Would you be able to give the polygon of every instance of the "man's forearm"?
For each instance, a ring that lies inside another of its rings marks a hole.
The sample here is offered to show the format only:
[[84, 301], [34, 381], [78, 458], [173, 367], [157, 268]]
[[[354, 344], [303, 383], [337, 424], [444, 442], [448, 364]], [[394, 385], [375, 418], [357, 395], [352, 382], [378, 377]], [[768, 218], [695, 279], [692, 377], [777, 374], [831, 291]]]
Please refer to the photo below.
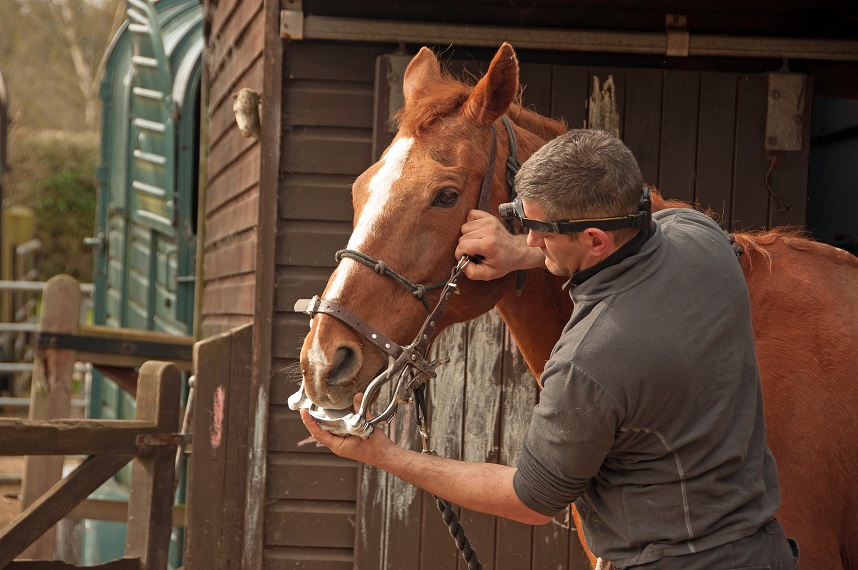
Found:
[[535, 512], [523, 504], [514, 492], [513, 483], [515, 468], [498, 464], [465, 462], [424, 454], [393, 446], [380, 456], [373, 458], [372, 464], [443, 499], [471, 510], [511, 519], [528, 524], [543, 524], [553, 519]]

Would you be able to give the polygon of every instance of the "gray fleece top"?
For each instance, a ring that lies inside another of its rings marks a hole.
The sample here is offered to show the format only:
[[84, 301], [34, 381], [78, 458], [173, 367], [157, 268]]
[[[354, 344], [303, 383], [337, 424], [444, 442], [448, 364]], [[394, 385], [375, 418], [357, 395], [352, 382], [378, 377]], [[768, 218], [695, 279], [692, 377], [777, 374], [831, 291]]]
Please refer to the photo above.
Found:
[[541, 376], [544, 388], [525, 439], [513, 485], [518, 496], [532, 510], [554, 516], [573, 501], [580, 513], [589, 549], [620, 567], [697, 552], [753, 534], [774, 514], [780, 502], [776, 464], [766, 444], [766, 433], [746, 283], [728, 237], [714, 221], [697, 211], [671, 209], [654, 214], [655, 232], [636, 253], [600, 270], [571, 289], [574, 311]]

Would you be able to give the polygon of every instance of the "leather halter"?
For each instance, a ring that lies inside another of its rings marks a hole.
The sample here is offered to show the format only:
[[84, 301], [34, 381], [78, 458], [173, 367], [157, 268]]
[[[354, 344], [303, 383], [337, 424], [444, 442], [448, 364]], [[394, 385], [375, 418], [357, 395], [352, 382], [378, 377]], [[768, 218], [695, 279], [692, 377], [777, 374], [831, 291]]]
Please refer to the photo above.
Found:
[[[355, 250], [343, 249], [336, 253], [337, 262], [347, 257], [375, 269], [379, 274], [391, 277], [410, 289], [415, 297], [423, 302], [428, 312], [428, 304], [423, 296], [426, 291], [443, 287], [439, 300], [424, 322], [414, 341], [410, 345], [403, 347], [380, 332], [339, 304], [316, 296], [296, 302], [294, 311], [307, 313], [312, 318], [319, 314], [324, 314], [340, 320], [389, 357], [388, 368], [368, 384], [359, 412], [333, 417], [310, 402], [304, 391], [303, 383], [298, 391], [289, 398], [289, 406], [293, 409], [309, 407], [312, 415], [327, 430], [340, 435], [350, 434], [366, 438], [370, 436], [375, 424], [391, 419], [395, 415], [397, 404], [409, 401], [415, 388], [425, 384], [426, 380], [437, 377], [434, 370], [447, 360], [426, 361], [426, 355], [435, 330], [453, 292], [458, 292], [457, 282], [469, 261], [480, 262], [464, 256], [452, 270], [450, 278], [443, 282], [427, 286], [416, 284], [392, 270], [384, 263]], [[481, 183], [478, 208], [487, 212], [490, 204], [497, 150], [496, 127], [491, 125], [492, 140], [487, 168]], [[365, 420], [368, 405], [382, 385], [398, 375], [394, 398], [383, 413], [371, 420]], [[507, 161], [507, 179], [513, 199], [515, 195], [511, 182], [520, 166], [514, 133], [509, 120], [504, 116], [502, 121], [507, 131], [510, 144], [510, 155]]]

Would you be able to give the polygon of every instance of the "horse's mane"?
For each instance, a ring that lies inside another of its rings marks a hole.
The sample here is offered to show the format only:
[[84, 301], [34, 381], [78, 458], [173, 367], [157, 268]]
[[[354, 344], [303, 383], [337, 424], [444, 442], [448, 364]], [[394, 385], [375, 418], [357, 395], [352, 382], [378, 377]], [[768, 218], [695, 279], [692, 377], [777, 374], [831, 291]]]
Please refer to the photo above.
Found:
[[511, 106], [507, 114], [514, 124], [536, 135], [545, 141], [549, 141], [562, 134], [568, 131], [568, 126], [564, 121], [549, 118], [521, 106], [520, 101]]
[[[798, 227], [782, 226], [770, 229], [738, 232], [732, 234], [735, 241], [741, 247], [748, 259], [749, 268], [753, 269], [753, 260], [760, 257], [771, 268], [772, 256], [770, 249], [779, 242], [790, 249], [798, 251], [811, 251], [817, 255], [841, 265], [858, 267], [858, 258], [836, 247], [829, 247], [813, 240], [805, 229]], [[679, 200], [663, 198], [657, 190], [652, 188], [653, 211], [669, 208], [686, 208], [699, 210], [720, 223], [721, 215], [709, 209], [702, 209], [693, 204]]]

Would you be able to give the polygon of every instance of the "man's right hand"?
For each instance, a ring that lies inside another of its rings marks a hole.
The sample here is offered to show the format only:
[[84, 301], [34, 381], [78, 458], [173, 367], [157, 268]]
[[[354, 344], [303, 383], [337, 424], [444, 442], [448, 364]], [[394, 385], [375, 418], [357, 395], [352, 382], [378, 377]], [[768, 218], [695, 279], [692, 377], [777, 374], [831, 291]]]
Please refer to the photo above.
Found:
[[455, 254], [458, 259], [463, 255], [480, 256], [480, 263], [472, 263], [467, 265], [464, 272], [469, 279], [486, 281], [499, 278], [515, 270], [544, 267], [544, 256], [540, 250], [527, 246], [526, 235], [513, 235], [508, 232], [501, 221], [489, 213], [479, 210], [470, 210], [466, 223], [461, 227], [461, 234]]

